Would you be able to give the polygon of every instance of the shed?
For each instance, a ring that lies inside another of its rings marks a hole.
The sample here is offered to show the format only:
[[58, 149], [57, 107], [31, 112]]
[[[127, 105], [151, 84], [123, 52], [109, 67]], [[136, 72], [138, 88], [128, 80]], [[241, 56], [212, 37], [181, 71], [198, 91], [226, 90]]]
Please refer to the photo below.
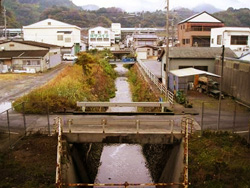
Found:
[[188, 83], [193, 83], [198, 82], [199, 75], [203, 75], [215, 77], [220, 77], [220, 76], [209, 72], [200, 70], [193, 68], [187, 68], [183, 69], [173, 70], [169, 72], [169, 87], [173, 92], [180, 91], [185, 91], [183, 92], [187, 93], [187, 91], [192, 84], [191, 85]]

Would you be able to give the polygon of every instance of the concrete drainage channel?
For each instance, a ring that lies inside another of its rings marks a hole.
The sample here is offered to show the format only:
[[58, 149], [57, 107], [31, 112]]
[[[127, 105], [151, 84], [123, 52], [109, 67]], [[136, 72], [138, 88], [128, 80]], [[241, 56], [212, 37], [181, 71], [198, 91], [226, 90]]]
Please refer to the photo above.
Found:
[[[61, 187], [65, 186], [72, 187], [135, 187], [139, 186], [142, 187], [171, 186], [180, 186], [187, 187], [187, 171], [182, 169], [187, 169], [187, 165], [183, 165], [183, 158], [184, 148], [188, 146], [179, 141], [171, 145], [157, 144], [146, 144], [142, 145], [136, 144], [121, 144], [117, 145], [98, 143], [69, 143], [65, 140], [60, 142], [62, 142], [62, 146], [58, 147], [58, 155], [61, 155], [57, 162], [57, 180], [56, 178], [57, 187]], [[110, 101], [112, 102], [130, 102], [132, 101], [127, 78], [124, 76], [127, 70], [123, 66], [118, 64], [116, 70], [121, 76], [117, 78], [116, 83], [117, 90], [115, 98]], [[137, 110], [130, 107], [126, 108], [112, 107], [107, 112], [132, 112]], [[117, 139], [112, 141], [112, 137], [111, 140], [109, 138], [109, 143], [116, 142]], [[169, 183], [153, 183], [155, 182], [171, 182]], [[59, 141], [64, 137], [59, 137]], [[180, 175], [184, 173], [184, 177]]]

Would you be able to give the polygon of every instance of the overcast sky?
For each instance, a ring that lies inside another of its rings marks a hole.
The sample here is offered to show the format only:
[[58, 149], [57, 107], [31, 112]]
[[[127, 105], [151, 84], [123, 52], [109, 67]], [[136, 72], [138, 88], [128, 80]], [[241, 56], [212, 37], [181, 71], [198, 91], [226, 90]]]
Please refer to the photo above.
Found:
[[[100, 7], [119, 7], [126, 11], [130, 12], [137, 11], [143, 11], [141, 10], [148, 11], [161, 10], [165, 7], [166, 3], [166, 0], [90, 0], [72, 0], [75, 4], [79, 6], [83, 5], [94, 4]], [[171, 9], [177, 7], [179, 7], [192, 8], [200, 4], [205, 3], [210, 4], [220, 9], [227, 9], [228, 7], [239, 8], [250, 8], [250, 0], [169, 0]]]

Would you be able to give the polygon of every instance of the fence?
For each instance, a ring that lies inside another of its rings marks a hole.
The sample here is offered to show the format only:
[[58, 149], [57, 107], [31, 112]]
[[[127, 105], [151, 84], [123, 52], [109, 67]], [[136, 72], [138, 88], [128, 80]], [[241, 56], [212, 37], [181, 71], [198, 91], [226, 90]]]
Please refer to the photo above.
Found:
[[219, 118], [218, 107], [219, 103], [217, 102], [202, 102], [200, 122], [201, 128], [202, 131], [207, 129], [221, 131], [231, 131], [234, 133], [238, 133], [245, 134], [245, 136], [248, 140], [249, 143], [250, 131], [250, 106], [245, 105], [239, 101], [231, 102], [226, 101], [222, 100], [220, 117]]
[[[47, 132], [50, 136], [50, 113], [48, 104], [44, 103], [44, 105], [43, 103], [44, 109], [42, 109], [44, 113], [42, 114], [28, 114], [27, 102], [23, 102], [12, 107], [1, 113], [0, 114], [0, 139], [2, 143], [0, 149], [5, 149], [9, 147], [11, 148], [16, 142], [18, 140], [24, 136], [29, 132], [32, 132], [33, 129], [39, 130], [43, 132]], [[37, 122], [41, 119], [40, 125], [37, 125]], [[33, 104], [37, 106], [37, 103]]]
[[166, 86], [162, 84], [159, 80], [147, 67], [147, 66], [140, 61], [142, 60], [138, 60], [138, 63], [143, 70], [150, 79], [157, 87], [160, 91], [162, 94], [163, 92], [166, 98], [172, 106], [173, 104], [174, 106], [174, 94], [170, 91], [168, 90]]

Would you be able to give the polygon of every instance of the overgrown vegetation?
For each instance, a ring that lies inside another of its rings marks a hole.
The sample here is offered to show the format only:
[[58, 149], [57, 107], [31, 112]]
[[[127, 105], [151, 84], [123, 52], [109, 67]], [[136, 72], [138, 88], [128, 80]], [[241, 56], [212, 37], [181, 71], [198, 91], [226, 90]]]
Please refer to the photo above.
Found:
[[[116, 73], [108, 62], [104, 57], [108, 57], [111, 53], [108, 51], [99, 52], [97, 51], [92, 51], [88, 52], [82, 52], [78, 55], [78, 59], [75, 65], [66, 67], [58, 76], [47, 84], [39, 88], [20, 98], [15, 101], [14, 105], [25, 102], [25, 111], [29, 113], [42, 113], [47, 112], [47, 104], [51, 111], [73, 110], [77, 109], [76, 104], [77, 101], [107, 101], [115, 95], [115, 87], [114, 80], [116, 77]], [[21, 105], [16, 108], [17, 111], [21, 111]]]
[[222, 188], [248, 188], [250, 184], [250, 149], [245, 140], [239, 136], [228, 133], [222, 132], [217, 133], [209, 132], [204, 132], [203, 136], [199, 137], [197, 133], [191, 136], [189, 144], [189, 180], [191, 183], [190, 187], [197, 188], [203, 187], [204, 188], [210, 188], [215, 187]]
[[[158, 102], [160, 96], [158, 96], [150, 89], [149, 85], [141, 75], [135, 66], [130, 67], [126, 67], [130, 70], [128, 74], [128, 81], [129, 81], [132, 94], [132, 100], [135, 102]], [[138, 111], [145, 111], [149, 112], [154, 111], [159, 111], [162, 109], [156, 108], [148, 108], [140, 107], [139, 106]]]
[[128, 76], [128, 80], [129, 80], [132, 93], [132, 97], [134, 102], [158, 102], [159, 100], [159, 98], [153, 93], [149, 87], [148, 83], [145, 81], [138, 71], [134, 65], [132, 68], [131, 66]]

